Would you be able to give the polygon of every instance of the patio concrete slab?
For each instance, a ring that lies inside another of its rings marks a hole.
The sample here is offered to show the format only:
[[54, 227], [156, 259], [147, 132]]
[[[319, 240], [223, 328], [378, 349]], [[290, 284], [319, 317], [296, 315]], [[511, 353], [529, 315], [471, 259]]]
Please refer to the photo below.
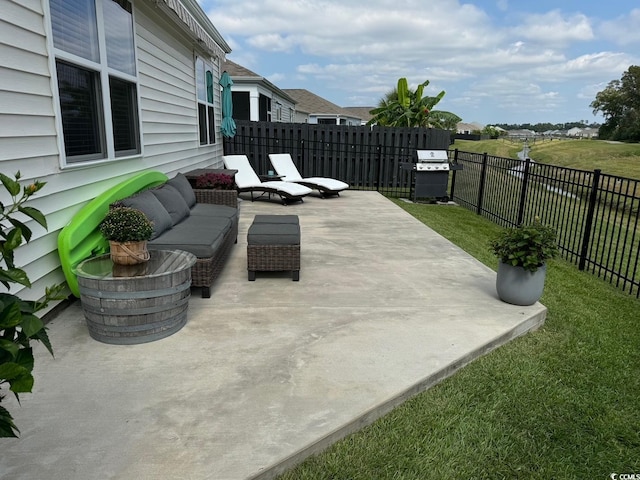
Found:
[[[37, 346], [34, 393], [23, 395], [21, 407], [9, 396], [4, 402], [21, 430], [20, 439], [0, 439], [0, 479], [84, 480], [89, 479], [236, 479], [271, 478], [311, 454], [380, 417], [412, 395], [426, 389], [488, 351], [543, 324], [547, 311], [542, 304], [522, 308], [500, 302], [495, 293], [495, 273], [375, 192], [347, 191], [338, 198], [309, 197], [301, 204], [285, 206], [270, 201], [242, 202], [239, 240], [209, 299], [200, 299], [198, 289], [191, 295], [188, 324], [173, 336], [151, 343], [129, 346], [105, 345], [89, 337], [79, 302], [75, 302], [47, 325], [56, 356], [52, 359], [42, 346]], [[293, 282], [289, 273], [259, 273], [255, 282], [246, 281], [246, 232], [255, 214], [298, 214], [302, 232], [300, 282]]]

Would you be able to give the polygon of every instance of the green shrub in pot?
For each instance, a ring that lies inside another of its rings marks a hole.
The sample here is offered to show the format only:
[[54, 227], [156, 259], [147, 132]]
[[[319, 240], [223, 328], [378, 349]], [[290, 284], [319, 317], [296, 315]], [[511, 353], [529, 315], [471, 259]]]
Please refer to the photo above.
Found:
[[538, 217], [533, 223], [504, 229], [491, 241], [491, 249], [501, 262], [516, 267], [522, 267], [525, 271], [534, 272], [545, 264], [546, 260], [553, 258], [558, 254], [557, 235], [555, 228], [541, 223]]
[[555, 228], [542, 224], [537, 217], [533, 223], [504, 229], [490, 243], [493, 253], [499, 258], [499, 262], [496, 280], [496, 290], [500, 299], [508, 303], [525, 306], [533, 304], [539, 300], [543, 292], [546, 275], [546, 261], [554, 257], [559, 253], [556, 241], [557, 234]]

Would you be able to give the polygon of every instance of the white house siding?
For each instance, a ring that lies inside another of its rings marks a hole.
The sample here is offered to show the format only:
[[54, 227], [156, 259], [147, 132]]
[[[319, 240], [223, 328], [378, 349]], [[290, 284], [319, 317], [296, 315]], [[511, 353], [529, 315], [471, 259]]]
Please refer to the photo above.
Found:
[[281, 108], [281, 119], [274, 118], [273, 121], [278, 122], [293, 123], [294, 119], [292, 118], [292, 114], [295, 110], [295, 104], [281, 97], [274, 95], [272, 99], [272, 115], [275, 116], [275, 108], [276, 102], [280, 104]]
[[[223, 138], [219, 130], [221, 123], [220, 96], [213, 97], [217, 131], [215, 145], [199, 147], [194, 64], [194, 52], [189, 40], [185, 38], [168, 23], [152, 16], [154, 12], [147, 8], [141, 8], [136, 13], [137, 31], [138, 62], [141, 86], [140, 90], [144, 155], [154, 168], [171, 173], [210, 165], [222, 166], [222, 144]], [[215, 79], [220, 77], [220, 59], [212, 59], [203, 54], [203, 58], [213, 66]]]
[[[31, 182], [35, 177], [44, 180], [58, 172], [58, 147], [50, 80], [47, 42], [43, 19], [43, 7], [40, 0], [29, 0], [11, 1], [3, 0], [0, 10], [0, 171], [10, 177], [19, 170], [26, 182]], [[45, 287], [39, 288], [39, 281], [54, 283], [51, 272], [57, 269], [58, 264], [57, 251], [55, 246], [57, 235], [47, 232], [33, 221], [26, 223], [33, 231], [32, 243], [15, 251], [15, 264], [23, 267], [35, 285], [24, 298], [40, 298]], [[56, 212], [52, 201], [53, 193], [47, 185], [32, 205], [47, 214]], [[0, 188], [0, 200], [6, 204], [10, 199], [4, 188]], [[15, 288], [11, 291], [25, 290]]]
[[[53, 58], [49, 58], [50, 45], [47, 36], [49, 29], [48, 0], [1, 0], [0, 13], [0, 171], [10, 176], [20, 169], [25, 184], [37, 179], [48, 183], [29, 203], [47, 216], [48, 232], [34, 222], [27, 222], [33, 232], [32, 241], [16, 250], [15, 264], [25, 269], [32, 283], [32, 288], [16, 288], [11, 291], [26, 299], [39, 299], [47, 286], [64, 281], [57, 251], [57, 238], [60, 230], [84, 204], [101, 192], [139, 171], [155, 168], [171, 176], [177, 172], [208, 166], [221, 166], [222, 137], [219, 131], [221, 116], [219, 98], [215, 101], [217, 136], [215, 145], [199, 147], [194, 70], [194, 40], [175, 28], [150, 1], [133, 0], [139, 73], [139, 90], [142, 131], [142, 156], [79, 166], [61, 167], [60, 162], [56, 116], [57, 92], [50, 73], [55, 66]], [[219, 64], [219, 59], [208, 59], [215, 69]], [[2, 191], [0, 201], [7, 202], [9, 197]]]

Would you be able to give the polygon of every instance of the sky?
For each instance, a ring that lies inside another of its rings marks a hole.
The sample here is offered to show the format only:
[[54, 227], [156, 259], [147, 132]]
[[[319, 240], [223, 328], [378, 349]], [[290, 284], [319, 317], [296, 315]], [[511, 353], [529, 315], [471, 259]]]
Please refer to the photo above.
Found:
[[227, 57], [281, 87], [306, 89], [342, 107], [375, 106], [384, 95], [396, 86], [398, 78], [406, 77], [412, 88], [428, 79], [425, 95], [434, 96], [443, 90], [447, 93], [435, 108], [455, 113], [467, 123], [500, 124], [587, 122], [604, 122], [602, 115], [594, 115], [590, 106], [596, 94], [634, 65], [640, 65], [640, 3], [636, 0], [581, 1], [518, 0], [267, 0], [197, 0], [214, 25], [233, 50]]

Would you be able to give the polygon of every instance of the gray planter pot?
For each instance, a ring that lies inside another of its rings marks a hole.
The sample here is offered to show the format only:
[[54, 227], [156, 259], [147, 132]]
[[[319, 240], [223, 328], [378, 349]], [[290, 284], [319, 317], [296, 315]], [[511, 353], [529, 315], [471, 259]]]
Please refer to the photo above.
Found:
[[496, 281], [496, 287], [499, 298], [505, 302], [516, 305], [526, 306], [531, 305], [540, 299], [543, 292], [546, 273], [546, 265], [544, 265], [535, 272], [530, 272], [521, 267], [516, 267], [500, 262], [499, 263]]

